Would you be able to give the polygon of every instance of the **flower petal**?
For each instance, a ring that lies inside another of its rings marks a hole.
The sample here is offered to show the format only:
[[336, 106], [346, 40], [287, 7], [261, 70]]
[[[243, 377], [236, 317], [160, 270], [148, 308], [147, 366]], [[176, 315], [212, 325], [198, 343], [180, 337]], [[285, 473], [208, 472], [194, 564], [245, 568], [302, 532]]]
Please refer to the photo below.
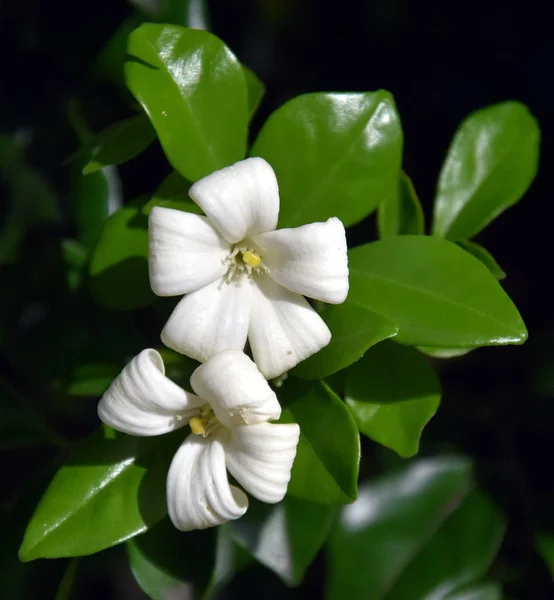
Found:
[[165, 345], [202, 363], [218, 352], [229, 349], [243, 350], [246, 341], [250, 314], [253, 281], [245, 277], [241, 278], [228, 284], [220, 279], [184, 297], [176, 307], [162, 331], [161, 338]]
[[191, 434], [179, 448], [171, 464], [167, 478], [167, 502], [169, 515], [176, 528], [183, 531], [208, 528], [241, 517], [248, 509], [248, 500], [244, 492], [234, 486], [229, 485], [226, 469], [224, 448], [220, 440], [213, 436], [205, 438]]
[[241, 161], [217, 171], [201, 179], [190, 188], [189, 195], [202, 209], [222, 235], [231, 243], [236, 243], [247, 237], [275, 229], [277, 224], [279, 208], [279, 197], [277, 179], [271, 166], [264, 159], [255, 157]]
[[191, 377], [191, 385], [194, 391], [211, 405], [218, 419], [228, 427], [240, 424], [255, 424], [270, 420], [278, 419], [281, 413], [281, 408], [275, 394], [252, 360], [241, 351], [229, 350], [215, 355], [195, 370]]
[[155, 436], [177, 429], [187, 424], [192, 417], [198, 414], [201, 406], [205, 405], [205, 401], [179, 387], [164, 375], [164, 365], [160, 354], [152, 349], [145, 349], [126, 366], [104, 394], [98, 405], [98, 415], [103, 422], [121, 432], [139, 436]]
[[253, 294], [252, 307], [248, 336], [254, 359], [261, 373], [268, 379], [274, 378], [287, 371], [325, 346], [330, 342], [331, 334], [326, 324], [301, 295], [292, 292], [277, 284], [266, 276], [261, 276], [256, 279], [257, 285]]
[[225, 259], [230, 251], [230, 244], [221, 237], [206, 217], [162, 207], [153, 207], [149, 217], [149, 268], [150, 282], [153, 292], [160, 296], [170, 296], [184, 294], [199, 289], [223, 276], [227, 269]]
[[301, 428], [296, 424], [278, 424], [262, 423], [254, 426], [241, 426], [234, 428], [231, 432], [231, 438], [225, 447], [227, 468], [236, 480], [249, 492], [258, 499], [264, 502], [273, 503], [279, 502], [285, 496], [295, 456]]
[[338, 218], [330, 218], [326, 222], [314, 223], [295, 228], [268, 232], [257, 236], [254, 240], [262, 255], [265, 265], [270, 269], [270, 277], [279, 284], [294, 292], [319, 300], [334, 304], [342, 303], [347, 297], [349, 285], [348, 276], [347, 246], [344, 226]]

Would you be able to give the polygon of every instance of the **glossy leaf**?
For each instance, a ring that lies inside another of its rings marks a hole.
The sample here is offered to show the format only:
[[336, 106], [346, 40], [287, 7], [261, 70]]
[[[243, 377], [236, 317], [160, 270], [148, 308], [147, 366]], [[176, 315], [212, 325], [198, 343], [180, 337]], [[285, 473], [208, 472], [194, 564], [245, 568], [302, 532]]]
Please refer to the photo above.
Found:
[[498, 264], [494, 258], [484, 247], [472, 241], [464, 240], [457, 243], [458, 245], [481, 261], [498, 280], [501, 280], [505, 278], [506, 274]]
[[474, 236], [505, 210], [519, 201], [535, 177], [538, 165], [540, 132], [537, 122], [524, 104], [516, 102], [503, 102], [474, 112], [463, 122], [454, 137], [440, 174], [435, 204], [433, 233], [437, 235], [456, 241], [470, 238]]
[[252, 501], [247, 512], [241, 519], [230, 523], [235, 539], [261, 563], [279, 575], [285, 583], [292, 586], [300, 584], [306, 571], [325, 541], [338, 507], [309, 502], [288, 496], [284, 501], [276, 505], [269, 505]]
[[182, 432], [153, 438], [141, 438], [123, 435], [103, 427], [82, 443], [55, 475], [29, 523], [20, 550], [20, 558], [24, 561], [45, 558], [88, 555], [117, 544], [145, 531], [166, 515], [165, 482], [168, 467], [178, 445], [182, 440]]
[[321, 314], [332, 334], [331, 342], [325, 348], [301, 363], [292, 371], [293, 375], [307, 379], [322, 379], [358, 361], [370, 347], [385, 339], [395, 336], [399, 328], [392, 322], [386, 318], [360, 306], [346, 304], [326, 307]]
[[187, 179], [195, 181], [214, 171], [244, 158], [246, 147], [248, 114], [246, 84], [241, 66], [237, 59], [219, 39], [208, 32], [169, 25], [143, 24], [129, 35], [128, 56], [125, 67], [125, 74], [128, 87], [142, 106], [153, 124], [169, 162]]
[[455, 591], [449, 594], [445, 597], [445, 600], [502, 600], [502, 591], [499, 585], [492, 583], [484, 583], [469, 586]]
[[440, 384], [433, 370], [415, 349], [391, 343], [384, 343], [370, 349], [362, 359], [347, 371], [345, 400], [353, 414], [360, 431], [375, 441], [395, 451], [401, 456], [406, 458], [418, 454], [419, 440], [424, 427], [437, 411], [440, 401]]
[[256, 112], [265, 94], [265, 86], [253, 71], [244, 65], [242, 67], [247, 87], [248, 101], [248, 106], [250, 118], [252, 118]]
[[424, 214], [418, 197], [412, 182], [408, 175], [402, 170], [399, 176], [395, 193], [379, 205], [377, 215], [377, 222], [379, 237], [382, 238], [398, 235], [405, 235], [410, 234], [421, 235], [425, 234]]
[[294, 380], [287, 382], [279, 392], [280, 400], [285, 393], [292, 401], [281, 417], [281, 422], [297, 422], [300, 426], [301, 432], [300, 439], [288, 489], [288, 494], [312, 502], [329, 504], [353, 501], [357, 496], [357, 482], [360, 452], [359, 437], [356, 425], [347, 407], [325, 383], [304, 384]]
[[455, 358], [463, 356], [467, 354], [474, 349], [468, 348], [437, 348], [425, 346], [418, 346], [418, 349], [425, 354], [433, 358], [444, 359]]
[[134, 538], [127, 542], [129, 565], [135, 579], [143, 591], [153, 600], [166, 600], [170, 598], [192, 597], [191, 591], [197, 598], [208, 585], [215, 556], [215, 530], [195, 531], [184, 533], [177, 530], [167, 517], [145, 534]]
[[128, 205], [109, 217], [104, 226], [97, 244], [93, 252], [89, 268], [89, 288], [92, 296], [97, 303], [110, 308], [123, 309], [132, 309], [149, 304], [155, 297], [150, 287], [148, 272], [148, 242], [147, 217], [141, 213], [140, 206]]
[[329, 580], [326, 598], [330, 600], [348, 598], [352, 600], [364, 599], [385, 600], [444, 598], [450, 592], [480, 579], [488, 568], [497, 551], [505, 529], [504, 520], [493, 505], [478, 492], [472, 490], [471, 463], [462, 457], [443, 457], [412, 462], [396, 473], [385, 476], [361, 489], [358, 500], [350, 506], [345, 507], [330, 537], [329, 550]]
[[86, 151], [90, 155], [90, 159], [83, 168], [83, 174], [92, 173], [106, 166], [122, 164], [135, 157], [147, 148], [156, 138], [156, 132], [145, 115], [138, 115], [114, 124], [94, 136], [86, 145]]
[[264, 157], [273, 166], [278, 178], [281, 200], [279, 220], [280, 227], [292, 227], [337, 216], [347, 225], [358, 222], [368, 215], [385, 199], [394, 193], [400, 166], [402, 147], [402, 135], [399, 118], [392, 97], [388, 92], [382, 90], [371, 93], [318, 93], [302, 95], [292, 99], [271, 115], [263, 127], [252, 148], [251, 155]]
[[349, 252], [350, 284], [348, 302], [364, 306], [390, 319], [398, 325], [399, 331], [395, 339], [404, 344], [440, 347], [474, 347], [486, 345], [520, 344], [526, 340], [527, 332], [521, 317], [512, 302], [495, 279], [481, 262], [451, 242], [437, 238], [422, 236], [397, 236], [355, 248]]

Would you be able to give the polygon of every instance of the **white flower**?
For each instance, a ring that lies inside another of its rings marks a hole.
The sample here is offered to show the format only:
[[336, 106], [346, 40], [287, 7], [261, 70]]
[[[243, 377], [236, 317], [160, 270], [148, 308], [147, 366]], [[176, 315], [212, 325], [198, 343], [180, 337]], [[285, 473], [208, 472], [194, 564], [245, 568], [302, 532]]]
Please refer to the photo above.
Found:
[[204, 211], [206, 217], [161, 207], [152, 208], [149, 220], [149, 262], [150, 280], [153, 291], [160, 296], [186, 295], [175, 308], [160, 337], [168, 347], [203, 362], [218, 352], [228, 349], [243, 349], [248, 338], [256, 364], [267, 379], [277, 377], [328, 344], [331, 337], [329, 329], [303, 296], [335, 304], [342, 303], [348, 294], [348, 274], [346, 238], [343, 224], [336, 218], [295, 228], [275, 231], [279, 209], [278, 184], [272, 167], [261, 158], [250, 158], [213, 173], [197, 182], [190, 188], [189, 195]]
[[115, 429], [132, 435], [153, 436], [169, 432], [189, 424], [192, 432], [181, 445], [172, 462], [167, 478], [167, 499], [169, 516], [176, 527], [184, 531], [211, 527], [242, 516], [247, 511], [248, 499], [242, 490], [229, 484], [226, 469], [249, 492], [261, 501], [275, 503], [284, 499], [299, 437], [298, 424], [272, 424], [267, 421], [280, 418], [281, 409], [275, 394], [255, 365], [242, 351], [230, 350], [218, 354], [196, 369], [191, 378], [191, 385], [198, 396], [185, 391], [165, 376], [163, 360], [158, 352], [148, 348], [134, 358], [114, 381], [101, 399], [98, 408], [99, 419]]

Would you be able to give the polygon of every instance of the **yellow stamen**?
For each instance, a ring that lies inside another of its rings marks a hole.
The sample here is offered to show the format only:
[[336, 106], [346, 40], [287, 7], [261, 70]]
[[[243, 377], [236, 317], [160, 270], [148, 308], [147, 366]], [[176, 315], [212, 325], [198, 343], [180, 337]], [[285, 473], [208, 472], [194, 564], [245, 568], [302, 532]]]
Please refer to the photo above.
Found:
[[190, 420], [189, 425], [193, 434], [198, 435], [204, 435], [205, 431], [205, 427], [204, 423], [201, 418], [195, 417]]
[[243, 253], [242, 257], [244, 262], [245, 263], [253, 268], [258, 267], [261, 263], [261, 258], [255, 251], [247, 250]]

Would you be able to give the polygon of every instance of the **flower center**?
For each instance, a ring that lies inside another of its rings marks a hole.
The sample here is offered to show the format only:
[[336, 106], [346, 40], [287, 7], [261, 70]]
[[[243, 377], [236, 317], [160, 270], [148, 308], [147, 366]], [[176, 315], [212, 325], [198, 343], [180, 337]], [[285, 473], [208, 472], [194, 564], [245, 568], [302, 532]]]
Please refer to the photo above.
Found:
[[226, 257], [225, 262], [227, 265], [227, 272], [225, 276], [225, 282], [229, 283], [238, 275], [245, 273], [251, 278], [253, 274], [260, 275], [264, 273], [269, 273], [269, 269], [265, 266], [261, 257], [257, 249], [248, 245], [244, 241], [235, 245], [229, 256]]
[[198, 435], [202, 435], [203, 437], [207, 437], [217, 429], [220, 425], [220, 423], [211, 407], [205, 407], [202, 411], [199, 417], [194, 417], [189, 421], [189, 425], [193, 434]]

